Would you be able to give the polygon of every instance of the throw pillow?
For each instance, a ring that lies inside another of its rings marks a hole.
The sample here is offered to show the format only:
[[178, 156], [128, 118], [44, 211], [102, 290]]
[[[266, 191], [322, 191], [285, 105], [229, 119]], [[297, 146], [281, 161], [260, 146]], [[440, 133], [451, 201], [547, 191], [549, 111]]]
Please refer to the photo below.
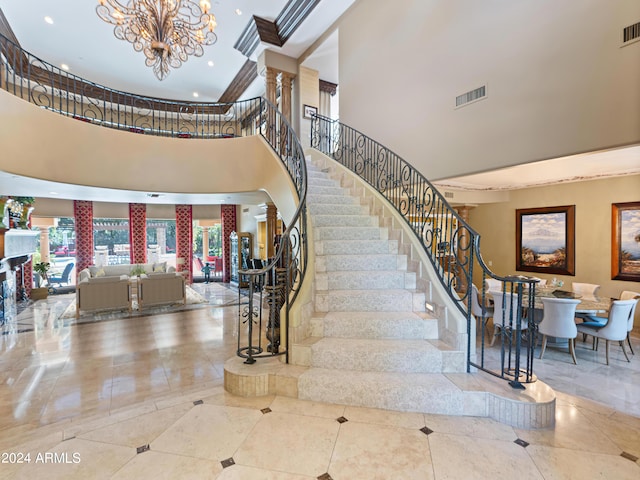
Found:
[[105, 276], [105, 272], [103, 268], [99, 268], [96, 272], [95, 277], [103, 277]]
[[96, 274], [99, 269], [99, 267], [95, 266], [90, 266], [88, 267], [89, 271], [91, 277], [96, 277]]
[[159, 263], [154, 263], [153, 266], [153, 273], [165, 273], [166, 271], [166, 262], [161, 262]]

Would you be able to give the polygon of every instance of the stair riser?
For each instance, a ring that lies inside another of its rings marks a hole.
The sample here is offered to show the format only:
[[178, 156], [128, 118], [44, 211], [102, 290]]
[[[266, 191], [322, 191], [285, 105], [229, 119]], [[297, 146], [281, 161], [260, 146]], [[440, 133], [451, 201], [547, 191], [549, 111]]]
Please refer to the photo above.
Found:
[[312, 193], [307, 194], [307, 200], [309, 204], [322, 204], [345, 205], [359, 205], [360, 203], [356, 198], [348, 196], [337, 195], [320, 195]]
[[317, 344], [312, 347], [311, 366], [319, 368], [332, 369], [347, 369], [354, 371], [413, 373], [461, 373], [465, 371], [464, 356], [463, 352], [429, 350], [421, 351], [413, 349], [409, 350], [395, 350], [379, 349], [374, 351], [356, 350], [347, 350], [332, 348]]
[[383, 240], [388, 234], [388, 230], [377, 227], [316, 227], [314, 233], [316, 240]]
[[411, 311], [413, 306], [411, 294], [407, 292], [403, 294], [391, 294], [387, 292], [370, 291], [365, 294], [351, 295], [344, 292], [337, 294], [334, 292], [327, 294], [320, 292], [316, 293], [316, 310], [320, 312], [375, 311]]
[[[391, 320], [373, 319], [343, 319], [335, 320], [319, 319], [319, 327], [321, 335], [325, 337], [332, 338], [373, 339], [420, 339], [429, 340], [438, 338], [438, 327], [437, 320], [433, 319], [429, 320], [417, 319], [395, 319]], [[312, 329], [315, 324], [312, 320]]]
[[308, 177], [308, 185], [310, 190], [316, 187], [335, 187], [333, 188], [340, 187], [338, 182], [330, 178], [322, 177], [318, 176]]
[[310, 187], [309, 192], [310, 194], [319, 195], [344, 196], [349, 196], [348, 191], [339, 186], [326, 186], [314, 185]]
[[416, 279], [415, 273], [411, 272], [377, 272], [373, 271], [367, 272], [331, 272], [331, 274], [321, 273], [316, 273], [316, 290], [356, 290], [364, 288], [373, 289], [377, 290], [390, 288], [395, 289], [415, 289]]
[[354, 204], [349, 205], [345, 204], [340, 205], [322, 204], [309, 204], [308, 209], [312, 216], [317, 215], [329, 215], [333, 214], [348, 215], [369, 215], [369, 211], [368, 207], [364, 205]]
[[378, 227], [378, 218], [376, 217], [360, 215], [347, 215], [336, 214], [332, 215], [312, 215], [312, 224], [317, 227], [355, 226], [356, 227], [367, 227], [371, 226]]
[[315, 242], [315, 251], [317, 255], [356, 254], [375, 254], [398, 253], [398, 245], [397, 241], [378, 240], [355, 240], [345, 241], [325, 240]]
[[335, 385], [324, 382], [316, 383], [301, 376], [298, 384], [298, 398], [305, 400], [398, 411], [416, 412], [446, 415], [486, 415], [486, 393], [464, 392], [448, 393], [442, 393], [432, 389], [427, 386], [393, 385], [365, 382], [355, 383], [344, 383], [336, 379]]
[[366, 271], [395, 270], [406, 271], [407, 261], [406, 255], [381, 254], [376, 255], [332, 255], [318, 256], [316, 260], [316, 271], [320, 272], [349, 271]]

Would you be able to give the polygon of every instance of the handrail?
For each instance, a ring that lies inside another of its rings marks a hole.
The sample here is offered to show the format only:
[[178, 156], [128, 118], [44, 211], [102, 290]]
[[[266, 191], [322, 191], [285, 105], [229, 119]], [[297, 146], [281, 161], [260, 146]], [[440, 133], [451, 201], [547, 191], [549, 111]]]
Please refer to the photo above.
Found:
[[[272, 344], [266, 349], [270, 355], [288, 355], [288, 335], [284, 350], [280, 344], [280, 327], [288, 328], [290, 310], [305, 276], [307, 265], [306, 204], [307, 178], [304, 151], [294, 131], [287, 120], [274, 105], [262, 97], [231, 103], [199, 103], [161, 99], [123, 92], [106, 87], [69, 73], [31, 54], [0, 33], [0, 88], [31, 103], [59, 114], [97, 125], [142, 134], [183, 138], [216, 139], [255, 135], [261, 135], [280, 159], [287, 171], [298, 198], [298, 206], [281, 238], [275, 255], [265, 268], [257, 270], [241, 270], [240, 274], [251, 278], [250, 285], [258, 284], [260, 278], [265, 280], [265, 291], [271, 292], [266, 299], [270, 307], [265, 334]], [[249, 306], [238, 316], [238, 355], [247, 358], [247, 363], [254, 363], [254, 358], [266, 355], [262, 346], [262, 308], [260, 308], [260, 334], [255, 345], [253, 336], [255, 292], [250, 287]], [[248, 318], [246, 346], [241, 345], [242, 318]], [[285, 316], [281, 322], [281, 309]]]
[[[537, 280], [521, 276], [501, 277], [492, 272], [485, 263], [480, 252], [480, 236], [446, 200], [442, 194], [417, 170], [392, 151], [358, 131], [335, 120], [317, 115], [312, 118], [311, 145], [358, 175], [386, 199], [402, 217], [420, 242], [446, 291], [467, 320], [467, 371], [474, 367], [508, 380], [516, 388], [523, 388], [522, 384], [536, 381], [533, 372], [533, 352], [537, 327], [534, 321], [533, 299]], [[489, 339], [484, 335], [490, 300], [485, 285], [485, 279], [497, 279], [501, 284], [502, 290], [514, 294], [502, 296], [509, 301], [504, 305], [502, 318], [493, 320], [502, 342], [498, 360], [494, 351], [484, 348]], [[472, 313], [472, 285], [474, 266], [482, 271], [482, 285], [479, 303], [481, 312]], [[479, 316], [482, 327], [478, 341], [479, 355], [472, 354], [472, 323]]]

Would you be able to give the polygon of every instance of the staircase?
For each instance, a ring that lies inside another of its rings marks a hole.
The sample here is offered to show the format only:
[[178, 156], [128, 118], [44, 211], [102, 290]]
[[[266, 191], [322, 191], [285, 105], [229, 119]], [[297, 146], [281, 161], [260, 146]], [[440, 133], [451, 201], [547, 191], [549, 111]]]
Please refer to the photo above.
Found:
[[448, 414], [483, 414], [485, 405], [470, 408], [472, 392], [464, 392], [444, 374], [466, 372], [465, 352], [454, 349], [438, 339], [438, 320], [425, 312], [425, 293], [416, 289], [416, 273], [409, 270], [407, 255], [400, 253], [399, 241], [389, 239], [389, 228], [381, 227], [379, 218], [369, 214], [369, 208], [320, 168], [309, 163], [307, 203], [315, 240], [315, 311], [311, 324], [311, 337], [293, 345], [291, 363], [309, 367], [298, 379], [298, 397], [307, 400], [398, 410]]

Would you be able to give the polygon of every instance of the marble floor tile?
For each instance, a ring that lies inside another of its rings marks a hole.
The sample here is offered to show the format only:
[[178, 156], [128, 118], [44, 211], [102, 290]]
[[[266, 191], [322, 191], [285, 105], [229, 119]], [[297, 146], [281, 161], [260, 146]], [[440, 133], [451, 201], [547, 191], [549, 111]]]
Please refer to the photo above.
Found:
[[635, 480], [640, 478], [640, 465], [618, 455], [608, 455], [558, 448], [552, 448], [534, 445], [529, 445], [527, 451], [543, 476], [545, 480], [564, 480], [581, 479], [585, 480], [596, 479]]
[[237, 464], [252, 466], [257, 468], [318, 477], [327, 472], [340, 424], [335, 420], [317, 417], [273, 412], [262, 415], [249, 436], [239, 447], [233, 457]]
[[436, 433], [428, 435], [432, 461], [436, 479], [467, 480], [473, 479], [512, 480], [540, 480], [544, 479], [529, 455], [524, 448], [512, 442], [503, 441]]
[[155, 440], [151, 444], [152, 450], [218, 461], [232, 457], [238, 448], [245, 440], [263, 414], [256, 410], [202, 404], [196, 406], [178, 420]]
[[387, 426], [383, 426], [349, 421], [341, 425], [329, 468], [329, 474], [335, 479], [341, 479], [364, 478], [372, 480], [401, 479], [435, 479], [432, 465], [428, 437], [418, 429], [410, 429]]
[[221, 474], [217, 478], [217, 480], [245, 480], [249, 479], [254, 480], [316, 480], [318, 476], [312, 476], [293, 474], [282, 472], [273, 471], [245, 466], [236, 464], [223, 470]]
[[500, 423], [492, 419], [484, 417], [450, 416], [426, 414], [424, 420], [426, 427], [438, 433], [442, 433], [456, 435], [461, 435], [471, 437], [507, 441], [514, 441], [518, 438], [516, 433], [512, 427]]
[[275, 412], [321, 417], [335, 420], [339, 417], [343, 416], [345, 409], [344, 405], [329, 404], [295, 399], [287, 397], [276, 397], [270, 405], [271, 410]]
[[114, 480], [146, 479], [167, 480], [177, 479], [184, 480], [214, 480], [221, 477], [218, 476], [222, 469], [220, 462], [196, 458], [149, 450], [137, 455], [120, 469], [110, 478]]
[[343, 415], [350, 421], [397, 427], [401, 427], [411, 429], [419, 429], [425, 426], [424, 419], [424, 415], [419, 413], [401, 412], [363, 407], [346, 406]]

